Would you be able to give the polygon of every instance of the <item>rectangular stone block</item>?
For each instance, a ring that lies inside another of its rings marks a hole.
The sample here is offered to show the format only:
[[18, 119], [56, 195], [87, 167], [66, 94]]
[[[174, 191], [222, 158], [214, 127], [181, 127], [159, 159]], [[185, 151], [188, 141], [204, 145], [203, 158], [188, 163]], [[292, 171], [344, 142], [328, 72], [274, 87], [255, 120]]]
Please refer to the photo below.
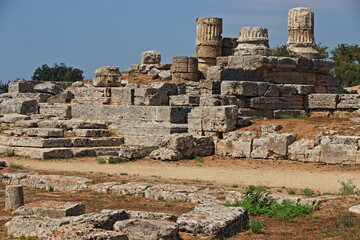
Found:
[[199, 104], [200, 99], [198, 96], [182, 95], [174, 95], [169, 97], [170, 106], [198, 106]]
[[209, 80], [203, 79], [199, 81], [200, 94], [203, 95], [216, 94], [220, 94], [221, 85], [221, 81], [215, 80]]
[[284, 85], [279, 85], [279, 89], [281, 97], [282, 96], [301, 95], [306, 95], [315, 93], [315, 86], [313, 85], [294, 84], [282, 84]]
[[228, 106], [202, 107], [194, 108], [189, 114], [189, 120], [188, 118], [189, 126], [189, 133], [201, 131], [206, 132], [227, 132], [235, 129], [236, 127], [238, 112], [237, 114], [238, 108], [232, 105]]
[[300, 110], [304, 109], [304, 100], [302, 96], [288, 96], [284, 97], [259, 97], [251, 98], [247, 100], [247, 106], [252, 108], [261, 109], [269, 109], [273, 110], [282, 109]]
[[62, 118], [71, 118], [71, 104], [57, 104], [53, 105], [47, 104], [39, 104], [39, 112], [40, 114], [54, 116]]
[[70, 216], [77, 216], [85, 213], [85, 205], [81, 203], [67, 202], [52, 201], [46, 200], [47, 201], [42, 201], [29, 203], [21, 207], [16, 209], [12, 214], [19, 215], [30, 215], [45, 216], [55, 218], [60, 218]]
[[74, 147], [89, 147], [108, 146], [118, 146], [122, 144], [124, 144], [124, 138], [122, 137], [111, 137], [93, 138], [89, 138], [85, 137], [87, 138], [71, 138], [73, 148]]
[[340, 94], [338, 100], [337, 108], [340, 109], [360, 109], [360, 95], [358, 94]]
[[13, 80], [15, 81], [10, 81], [8, 85], [8, 92], [11, 94], [26, 93], [30, 93], [34, 92], [34, 86], [39, 82], [27, 80]]
[[336, 109], [339, 95], [335, 94], [310, 94], [312, 95], [308, 95], [308, 107], [311, 109]]
[[[131, 123], [111, 124], [109, 127], [110, 129], [119, 135], [124, 135], [147, 136], [167, 136], [176, 133], [182, 133], [187, 132], [187, 126], [184, 124], [173, 124], [152, 122], [140, 123], [133, 123], [135, 122]], [[132, 144], [130, 145], [134, 145], [136, 144]]]
[[46, 139], [35, 137], [14, 137], [0, 136], [0, 145], [6, 146], [21, 147], [25, 147], [46, 148], [67, 147], [71, 147], [71, 139], [63, 138], [50, 138]]
[[172, 76], [172, 80], [177, 83], [183, 83], [189, 81], [199, 81], [199, 78], [197, 73], [173, 73]]
[[47, 93], [19, 93], [15, 95], [14, 94], [14, 98], [31, 99], [35, 100], [39, 103], [46, 103], [47, 101], [52, 95]]
[[[258, 82], [240, 81], [222, 81], [221, 84], [221, 94], [224, 95], [246, 96], [262, 96], [267, 93], [267, 89], [268, 90], [270, 85], [267, 83]], [[271, 91], [276, 91], [275, 89]]]
[[132, 88], [127, 87], [124, 87], [120, 88], [111, 88], [111, 101], [113, 104], [126, 105], [134, 105], [134, 94], [135, 90]]
[[71, 149], [67, 148], [35, 148], [19, 147], [15, 147], [14, 150], [14, 155], [24, 157], [35, 159], [63, 159], [72, 158], [73, 156]]
[[14, 113], [23, 114], [37, 114], [38, 112], [38, 104], [36, 100], [24, 99], [19, 99], [13, 98], [11, 99], [6, 99], [0, 100], [0, 115], [10, 114]]
[[109, 130], [105, 129], [74, 129], [73, 132], [74, 132], [76, 136], [83, 137], [110, 137], [112, 134]]
[[53, 138], [60, 138], [64, 137], [64, 130], [59, 128], [29, 128], [24, 130], [29, 137], [36, 137]]
[[172, 72], [175, 73], [196, 73], [197, 75], [198, 67], [198, 61], [196, 58], [192, 57], [174, 57], [173, 59]]
[[267, 109], [258, 109], [246, 108], [242, 107], [244, 108], [239, 108], [238, 113], [239, 116], [244, 117], [257, 117], [270, 118], [270, 119], [274, 117], [273, 114], [273, 110]]

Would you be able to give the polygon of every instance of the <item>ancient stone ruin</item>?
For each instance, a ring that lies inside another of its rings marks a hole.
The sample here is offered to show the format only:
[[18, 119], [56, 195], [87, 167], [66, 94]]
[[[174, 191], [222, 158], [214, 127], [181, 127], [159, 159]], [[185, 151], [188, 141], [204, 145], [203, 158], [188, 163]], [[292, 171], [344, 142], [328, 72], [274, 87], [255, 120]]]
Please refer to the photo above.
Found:
[[[360, 95], [348, 92], [340, 87], [338, 78], [329, 73], [333, 66], [333, 61], [317, 59], [314, 36], [314, 15], [309, 8], [290, 9], [288, 25], [289, 37], [287, 44], [291, 57], [276, 57], [271, 55], [268, 42], [268, 29], [261, 27], [240, 27], [240, 37], [222, 38], [222, 18], [196, 18], [196, 39], [195, 56], [174, 56], [172, 64], [161, 64], [161, 53], [153, 50], [142, 53], [140, 64], [132, 64], [127, 71], [121, 71], [115, 66], [107, 66], [96, 69], [91, 80], [80, 82], [45, 82], [18, 80], [9, 83], [9, 92], [0, 96], [0, 120], [3, 127], [0, 137], [0, 153], [10, 156], [18, 156], [37, 159], [63, 159], [75, 157], [96, 157], [103, 162], [118, 163], [147, 157], [160, 160], [172, 161], [201, 156], [213, 155], [253, 159], [283, 159], [306, 162], [322, 162], [330, 164], [360, 164], [360, 136], [319, 135], [314, 139], [298, 139], [294, 133], [277, 133], [283, 127], [279, 125], [262, 125], [261, 133], [238, 131], [241, 127], [248, 125], [252, 117], [279, 118], [285, 116], [296, 117], [315, 114], [352, 116], [354, 124], [359, 123], [360, 109]], [[178, 239], [178, 231], [223, 239], [231, 229], [243, 230], [248, 222], [247, 212], [242, 208], [227, 208], [221, 205], [215, 193], [207, 189], [201, 190], [191, 186], [166, 184], [156, 185], [141, 182], [124, 184], [112, 183], [91, 184], [87, 178], [48, 175], [24, 174], [3, 174], [1, 181], [15, 186], [7, 188], [7, 208], [21, 215], [41, 214], [37, 216], [17, 216], [7, 223], [8, 234], [13, 237], [34, 236], [50, 239], [144, 239], [144, 235], [136, 235], [141, 231], [154, 239]], [[150, 198], [178, 199], [200, 203], [192, 212], [175, 217], [164, 214], [147, 213], [122, 210], [83, 214], [84, 208], [80, 203], [54, 204], [50, 211], [44, 202], [35, 206], [24, 204], [22, 197], [22, 185], [41, 189], [64, 190], [79, 190], [84, 189], [115, 194], [135, 195]], [[124, 75], [147, 76], [151, 81], [146, 84], [136, 84]], [[236, 202], [241, 195], [238, 191], [222, 192], [228, 202]], [[164, 218], [173, 220], [163, 223]]]
[[[360, 164], [358, 136], [320, 136], [316, 139], [297, 141], [294, 135], [263, 132], [262, 136], [233, 132], [237, 129], [248, 124], [251, 117], [279, 118], [284, 115], [296, 117], [316, 112], [328, 115], [348, 115], [359, 116], [360, 94], [350, 94], [340, 87], [338, 78], [330, 73], [333, 61], [316, 59], [317, 55], [314, 38], [314, 15], [309, 8], [296, 8], [289, 11], [288, 27], [289, 31], [288, 48], [292, 57], [272, 57], [268, 42], [268, 29], [260, 27], [240, 27], [240, 38], [222, 38], [222, 18], [196, 18], [196, 38], [195, 57], [182, 56], [174, 57], [172, 64], [161, 64], [161, 54], [154, 50], [141, 53], [141, 63], [132, 65], [128, 71], [121, 72], [118, 67], [106, 66], [95, 70], [93, 80], [72, 83], [60, 82], [13, 81], [9, 83], [9, 92], [0, 96], [0, 112], [2, 124], [9, 127], [0, 135], [0, 153], [40, 159], [81, 157], [86, 156], [109, 158], [116, 155], [119, 161], [127, 161], [149, 156], [155, 159], [172, 160], [215, 154], [232, 157], [289, 159], [299, 161]], [[137, 85], [122, 76], [132, 73], [143, 74], [154, 80], [146, 85]], [[343, 147], [348, 142], [354, 142]]]

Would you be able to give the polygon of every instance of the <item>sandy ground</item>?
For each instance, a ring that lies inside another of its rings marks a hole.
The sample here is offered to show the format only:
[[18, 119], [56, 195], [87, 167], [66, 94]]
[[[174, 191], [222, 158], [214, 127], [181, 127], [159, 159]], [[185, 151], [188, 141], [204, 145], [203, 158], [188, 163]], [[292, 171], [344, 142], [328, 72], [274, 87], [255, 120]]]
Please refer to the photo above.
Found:
[[76, 172], [89, 173], [125, 174], [143, 177], [153, 177], [155, 176], [164, 180], [168, 179], [205, 181], [213, 183], [215, 185], [230, 186], [233, 184], [237, 184], [241, 186], [254, 185], [265, 185], [269, 187], [282, 187], [302, 189], [303, 188], [309, 188], [320, 191], [322, 193], [328, 192], [335, 193], [339, 192], [340, 185], [339, 181], [346, 181], [351, 179], [356, 186], [360, 188], [360, 167], [332, 166], [318, 166], [315, 164], [291, 163], [284, 161], [262, 161], [236, 160], [221, 160], [210, 157], [200, 163], [193, 160], [174, 162], [165, 162], [146, 160], [117, 164], [98, 164], [95, 158], [81, 159], [59, 160], [43, 161], [17, 158], [11, 159], [14, 163], [19, 164], [34, 170], [61, 171], [69, 172], [69, 175], [76, 175]]

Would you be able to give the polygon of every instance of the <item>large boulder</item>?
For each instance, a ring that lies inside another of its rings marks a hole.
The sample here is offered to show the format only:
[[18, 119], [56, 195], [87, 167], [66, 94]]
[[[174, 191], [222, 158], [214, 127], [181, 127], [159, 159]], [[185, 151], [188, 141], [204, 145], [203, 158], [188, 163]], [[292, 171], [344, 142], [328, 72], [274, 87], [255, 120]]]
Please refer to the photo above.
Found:
[[141, 64], [160, 64], [161, 60], [161, 54], [158, 52], [154, 50], [150, 50], [150, 51], [143, 52], [141, 55]]
[[233, 235], [238, 232], [246, 229], [248, 225], [248, 216], [247, 212], [244, 208], [238, 207], [227, 207], [214, 203], [205, 203], [200, 205], [199, 205], [192, 211], [188, 213], [182, 215], [178, 218], [177, 222], [179, 225], [179, 230], [181, 231], [190, 233], [194, 235], [203, 235], [208, 236], [214, 238], [222, 239], [229, 236]]
[[95, 70], [94, 75], [94, 77], [92, 81], [92, 85], [96, 87], [111, 87], [120, 86], [121, 84], [121, 74], [119, 68], [120, 67], [110, 66], [105, 66]]
[[171, 222], [163, 221], [150, 220], [138, 219], [131, 219], [127, 220], [119, 221], [114, 224], [114, 230], [126, 233], [129, 239], [130, 240], [175, 240], [179, 239], [178, 233], [178, 229], [177, 224]]

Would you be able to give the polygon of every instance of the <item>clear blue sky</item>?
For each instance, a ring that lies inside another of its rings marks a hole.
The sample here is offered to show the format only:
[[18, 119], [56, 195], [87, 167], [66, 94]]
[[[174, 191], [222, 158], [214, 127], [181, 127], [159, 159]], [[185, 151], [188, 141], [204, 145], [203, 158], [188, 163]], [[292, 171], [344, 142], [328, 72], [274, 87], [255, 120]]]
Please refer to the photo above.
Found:
[[315, 14], [315, 37], [316, 41], [333, 48], [339, 43], [360, 44], [360, 0], [354, 0], [172, 0], [0, 0], [0, 80], [7, 81], [17, 78], [30, 79], [35, 69], [43, 64], [50, 64], [63, 62], [70, 66], [83, 69], [85, 78], [90, 78], [96, 68], [107, 65], [119, 66], [121, 70], [125, 70], [132, 64], [140, 62], [140, 55], [143, 51], [155, 49], [162, 54], [162, 63], [171, 63], [173, 56], [193, 56], [195, 47], [195, 17], [223, 17], [223, 37], [239, 37], [239, 27], [246, 26], [268, 27], [270, 42], [271, 47], [287, 43], [287, 14], [289, 9], [295, 7], [311, 7]]

